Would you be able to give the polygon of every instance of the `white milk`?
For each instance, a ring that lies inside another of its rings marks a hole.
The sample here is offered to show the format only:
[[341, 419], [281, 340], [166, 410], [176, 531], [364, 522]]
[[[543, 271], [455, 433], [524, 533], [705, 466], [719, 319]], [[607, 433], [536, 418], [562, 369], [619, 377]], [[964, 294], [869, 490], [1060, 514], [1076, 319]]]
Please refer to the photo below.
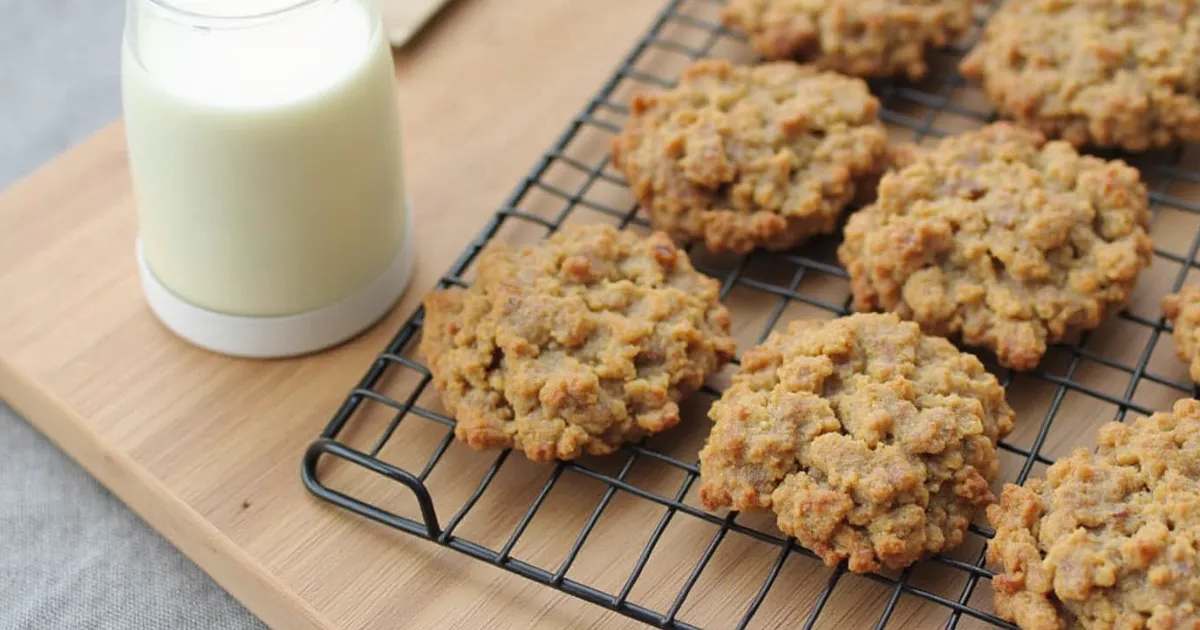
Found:
[[[174, 16], [143, 16], [127, 28], [123, 57], [123, 94], [129, 154], [139, 214], [139, 230], [147, 264], [156, 278], [179, 298], [206, 310], [244, 316], [282, 316], [314, 310], [341, 300], [379, 277], [397, 254], [406, 224], [391, 54], [377, 19], [356, 0], [312, 0], [279, 16], [250, 19], [236, 29], [217, 19], [206, 29]], [[299, 3], [237, 0], [171, 0], [172, 7], [209, 14]]]

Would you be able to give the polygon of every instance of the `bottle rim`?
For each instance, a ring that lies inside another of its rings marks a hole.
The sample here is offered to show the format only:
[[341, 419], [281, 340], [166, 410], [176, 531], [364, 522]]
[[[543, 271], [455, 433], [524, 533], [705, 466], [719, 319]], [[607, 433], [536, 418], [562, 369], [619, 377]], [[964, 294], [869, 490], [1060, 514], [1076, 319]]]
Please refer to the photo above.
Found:
[[[256, 23], [282, 17], [295, 11], [309, 6], [326, 2], [331, 0], [290, 0], [279, 2], [280, 6], [264, 11], [223, 13], [198, 11], [180, 6], [179, 0], [132, 0], [146, 3], [170, 17], [199, 25], [235, 27], [249, 23]], [[254, 3], [232, 3], [224, 6], [246, 6]]]

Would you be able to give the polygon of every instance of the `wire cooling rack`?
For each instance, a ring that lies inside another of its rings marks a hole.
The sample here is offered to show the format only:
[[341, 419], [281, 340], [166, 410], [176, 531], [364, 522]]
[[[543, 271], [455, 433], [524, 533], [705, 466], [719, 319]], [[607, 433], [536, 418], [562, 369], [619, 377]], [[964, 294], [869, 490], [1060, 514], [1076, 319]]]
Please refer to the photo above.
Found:
[[[476, 453], [453, 440], [454, 421], [443, 412], [415, 349], [424, 314], [419, 309], [380, 353], [303, 459], [303, 481], [316, 496], [380, 523], [423, 538], [640, 621], [662, 627], [949, 627], [1015, 627], [992, 614], [991, 573], [984, 565], [984, 549], [991, 532], [979, 518], [961, 548], [923, 561], [904, 571], [859, 575], [825, 565], [772, 527], [769, 515], [706, 512], [696, 499], [697, 453], [709, 428], [703, 414], [728, 377], [728, 369], [687, 404], [682, 426], [609, 457], [538, 466], [508, 452]], [[1018, 415], [1018, 428], [1000, 446], [1002, 482], [1022, 482], [1076, 447], [1089, 446], [1099, 423], [1168, 408], [1175, 399], [1194, 394], [1184, 368], [1175, 361], [1158, 300], [1187, 281], [1200, 247], [1200, 178], [1186, 149], [1123, 157], [1140, 168], [1153, 193], [1155, 260], [1142, 277], [1130, 306], [1075, 343], [1053, 347], [1036, 371], [1015, 374], [982, 357], [1000, 378]], [[618, 69], [576, 117], [438, 284], [467, 286], [477, 254], [490, 240], [532, 241], [569, 223], [605, 221], [644, 232], [648, 226], [607, 157], [607, 144], [620, 129], [633, 91], [669, 87], [684, 64], [704, 56], [752, 61], [743, 38], [719, 26], [720, 0], [670, 0]], [[746, 349], [792, 318], [846, 315], [849, 303], [848, 278], [835, 259], [836, 238], [827, 238], [786, 253], [758, 252], [730, 259], [691, 251], [696, 267], [722, 281], [721, 297], [733, 312], [739, 349]], [[882, 114], [896, 140], [925, 142], [993, 120], [987, 100], [953, 70], [975, 35], [935, 58], [930, 78], [918, 84], [878, 82], [871, 86], [885, 106]]]

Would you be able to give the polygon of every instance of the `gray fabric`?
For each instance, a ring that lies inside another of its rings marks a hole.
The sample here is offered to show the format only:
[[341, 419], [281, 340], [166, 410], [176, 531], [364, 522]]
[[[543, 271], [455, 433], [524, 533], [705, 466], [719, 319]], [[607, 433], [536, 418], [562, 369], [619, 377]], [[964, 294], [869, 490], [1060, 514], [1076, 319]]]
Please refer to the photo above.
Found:
[[119, 46], [124, 10], [121, 0], [0, 0], [0, 190], [116, 118], [120, 113], [119, 74]]
[[74, 628], [103, 629], [162, 629], [197, 630], [259, 628], [262, 624], [209, 578], [37, 432], [5, 407], [0, 406], [0, 443], [6, 448], [0, 463], [0, 628], [7, 630]]
[[[213, 630], [263, 628], [262, 624], [209, 578], [24, 421], [0, 403], [0, 559], [0, 630], [79, 628], [106, 630], [146, 629]], [[0, 191], [119, 115], [118, 58], [123, 3], [118, 0], [0, 0]], [[0, 295], [0, 300], [20, 300], [20, 296]]]

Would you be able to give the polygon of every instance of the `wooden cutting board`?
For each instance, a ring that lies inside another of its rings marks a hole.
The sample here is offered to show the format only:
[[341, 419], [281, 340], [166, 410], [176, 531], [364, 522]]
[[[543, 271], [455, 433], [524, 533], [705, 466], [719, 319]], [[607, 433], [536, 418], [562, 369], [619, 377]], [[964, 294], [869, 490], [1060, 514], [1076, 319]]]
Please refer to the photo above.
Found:
[[402, 47], [445, 5], [452, 0], [379, 0], [379, 6], [389, 38], [393, 46]]

